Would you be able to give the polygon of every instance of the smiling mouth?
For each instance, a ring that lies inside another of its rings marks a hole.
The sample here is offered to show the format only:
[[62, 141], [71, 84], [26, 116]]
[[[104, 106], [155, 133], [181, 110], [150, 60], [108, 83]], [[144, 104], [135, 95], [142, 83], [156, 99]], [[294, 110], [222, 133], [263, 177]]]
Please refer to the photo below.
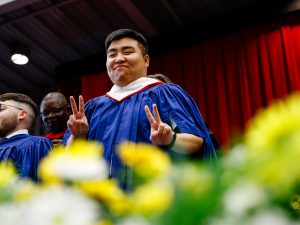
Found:
[[124, 65], [118, 65], [120, 66], [116, 66], [115, 69], [115, 70], [119, 68], [128, 68]]

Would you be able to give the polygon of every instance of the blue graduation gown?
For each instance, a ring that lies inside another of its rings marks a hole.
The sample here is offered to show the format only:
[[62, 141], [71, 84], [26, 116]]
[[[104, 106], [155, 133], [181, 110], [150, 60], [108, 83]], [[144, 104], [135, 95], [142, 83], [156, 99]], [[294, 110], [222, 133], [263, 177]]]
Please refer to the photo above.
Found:
[[[151, 143], [150, 136], [150, 124], [147, 119], [144, 107], [147, 104], [152, 111], [152, 105], [156, 104], [163, 122], [171, 125], [170, 117], [175, 122], [181, 133], [186, 133], [193, 134], [204, 139], [204, 145], [200, 153], [202, 158], [216, 160], [216, 153], [205, 125], [199, 110], [193, 99], [179, 86], [175, 84], [157, 84], [157, 85], [146, 88], [120, 101], [115, 100], [107, 96], [102, 96], [92, 99], [85, 104], [85, 112], [89, 125], [89, 131], [87, 137], [90, 140], [96, 140], [102, 143], [104, 147], [104, 158], [109, 162], [111, 175], [118, 178], [124, 188], [126, 188], [126, 180], [131, 173], [128, 169], [123, 167], [117, 155], [117, 146], [124, 141]], [[64, 144], [71, 135], [68, 129], [63, 140]]]
[[19, 134], [5, 140], [0, 144], [0, 161], [4, 161], [11, 160], [15, 165], [20, 177], [29, 178], [37, 182], [38, 178], [37, 170], [40, 160], [45, 156], [46, 156], [53, 146], [51, 141], [43, 137], [29, 135], [27, 134]]

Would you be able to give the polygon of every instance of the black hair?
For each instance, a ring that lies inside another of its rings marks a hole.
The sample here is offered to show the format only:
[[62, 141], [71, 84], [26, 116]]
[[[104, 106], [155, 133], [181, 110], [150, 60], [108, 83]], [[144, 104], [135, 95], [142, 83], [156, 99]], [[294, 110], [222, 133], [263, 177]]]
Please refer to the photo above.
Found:
[[106, 38], [105, 42], [105, 46], [106, 52], [107, 52], [110, 45], [114, 40], [119, 40], [123, 38], [131, 38], [135, 40], [139, 43], [139, 45], [141, 48], [143, 55], [147, 55], [148, 53], [148, 47], [146, 39], [143, 35], [131, 29], [118, 29], [109, 34]]
[[172, 81], [170, 80], [171, 79], [166, 76], [167, 75], [160, 74], [151, 74], [153, 75], [149, 75], [146, 77], [151, 78], [157, 79], [165, 83], [172, 84]]

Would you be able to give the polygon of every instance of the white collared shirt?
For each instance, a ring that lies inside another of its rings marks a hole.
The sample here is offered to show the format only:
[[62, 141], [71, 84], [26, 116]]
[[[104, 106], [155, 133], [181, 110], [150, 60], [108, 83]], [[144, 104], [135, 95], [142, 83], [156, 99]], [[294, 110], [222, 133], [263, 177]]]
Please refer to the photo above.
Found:
[[16, 135], [23, 134], [29, 134], [28, 130], [26, 129], [23, 129], [16, 131], [6, 136], [6, 138], [10, 138]]
[[110, 91], [106, 93], [107, 96], [119, 102], [128, 97], [143, 90], [145, 88], [152, 85], [157, 84], [164, 83], [156, 79], [144, 77], [142, 77], [138, 79], [123, 87], [116, 85], [113, 86]]

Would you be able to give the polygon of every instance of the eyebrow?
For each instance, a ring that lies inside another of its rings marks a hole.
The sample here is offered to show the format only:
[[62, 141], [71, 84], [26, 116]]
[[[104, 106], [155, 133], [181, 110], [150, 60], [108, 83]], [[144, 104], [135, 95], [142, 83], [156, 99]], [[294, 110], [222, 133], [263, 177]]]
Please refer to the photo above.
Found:
[[[122, 46], [121, 49], [121, 51], [132, 49], [134, 50], [136, 48], [132, 46]], [[117, 51], [117, 48], [112, 48], [108, 50], [108, 53]]]

